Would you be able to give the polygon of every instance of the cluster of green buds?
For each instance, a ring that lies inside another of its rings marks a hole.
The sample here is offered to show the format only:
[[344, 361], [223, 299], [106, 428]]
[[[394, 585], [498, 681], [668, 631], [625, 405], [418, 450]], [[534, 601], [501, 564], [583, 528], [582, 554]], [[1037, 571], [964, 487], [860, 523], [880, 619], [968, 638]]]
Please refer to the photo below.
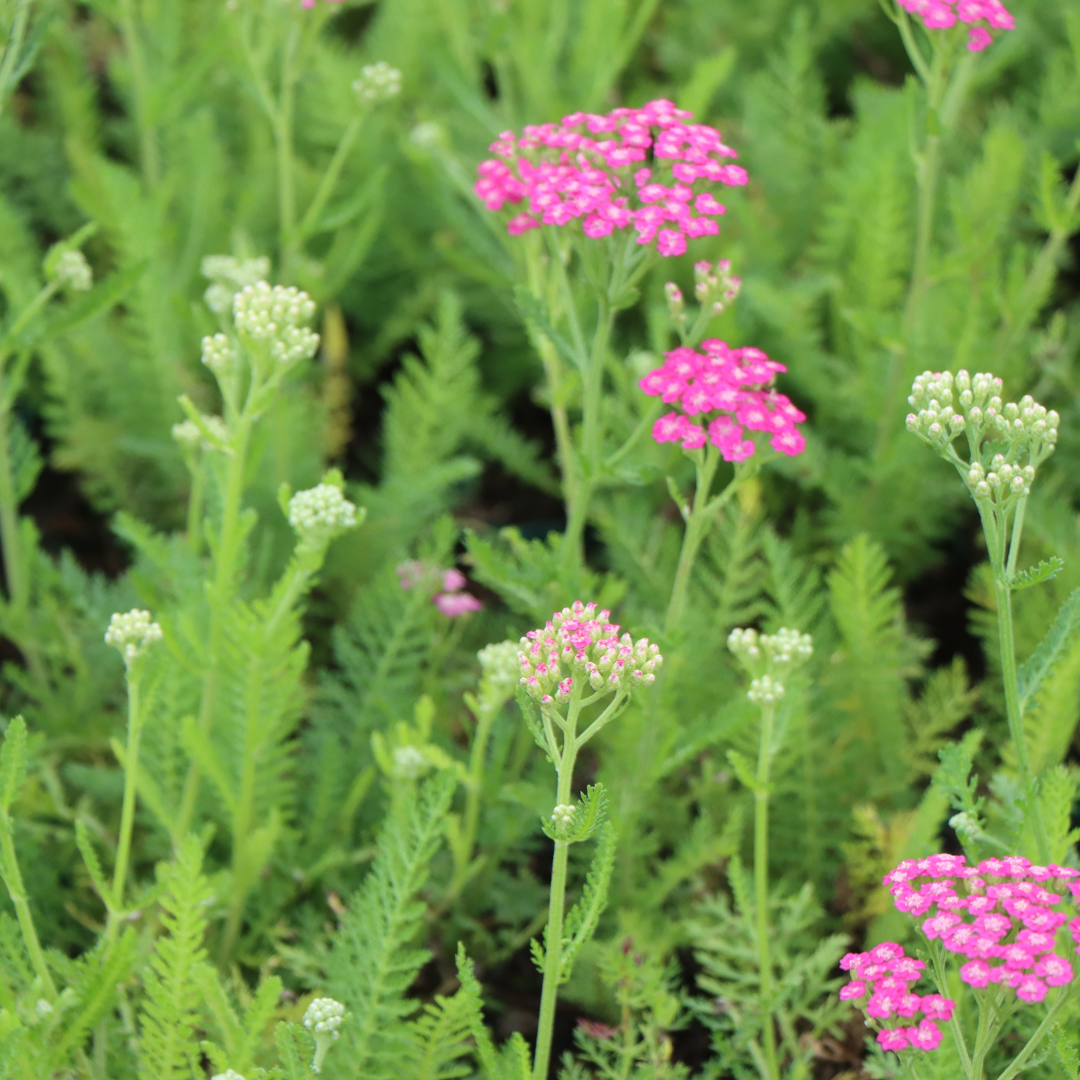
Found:
[[[976, 502], [1007, 511], [1029, 494], [1038, 467], [1052, 454], [1058, 438], [1059, 415], [1025, 396], [1017, 403], [1002, 402], [1003, 380], [987, 373], [971, 375], [963, 369], [955, 374], [926, 372], [916, 378], [908, 401], [917, 411], [907, 416], [907, 428], [934, 448], [938, 454], [955, 465]], [[953, 444], [962, 433], [967, 439], [969, 454], [966, 461], [958, 455]]]
[[210, 1079], [212, 1080], [246, 1080], [242, 1075], [231, 1069], [227, 1069], [224, 1073], [217, 1074]]
[[321, 550], [340, 534], [359, 525], [361, 521], [356, 505], [343, 496], [340, 474], [332, 471], [327, 480], [313, 488], [298, 492], [288, 500], [287, 509], [289, 523], [297, 534], [302, 547]]
[[553, 825], [556, 830], [562, 830], [569, 826], [575, 817], [576, 811], [576, 807], [571, 804], [559, 804], [554, 807], [551, 816], [551, 820]]
[[751, 678], [748, 696], [751, 701], [760, 706], [775, 704], [785, 695], [785, 686], [781, 677], [803, 664], [813, 655], [812, 637], [793, 629], [781, 628], [773, 635], [761, 634], [752, 628], [735, 628], [728, 637], [728, 647]]
[[61, 288], [73, 291], [89, 291], [94, 283], [92, 270], [82, 251], [77, 249], [71, 249], [62, 252], [50, 267], [52, 280]]
[[171, 426], [172, 436], [184, 451], [192, 453], [198, 450], [222, 450], [226, 448], [228, 435], [226, 427], [220, 416], [203, 414], [201, 418], [202, 427], [190, 418]]
[[497, 707], [513, 697], [520, 680], [520, 667], [518, 659], [518, 645], [510, 640], [490, 644], [477, 653], [482, 675], [479, 694], [481, 708]]
[[207, 367], [220, 379], [226, 378], [236, 371], [239, 361], [239, 353], [233, 341], [224, 333], [217, 333], [211, 336], [204, 336], [201, 343], [201, 361]]
[[364, 66], [361, 70], [361, 75], [352, 84], [352, 89], [362, 104], [372, 103], [389, 99], [400, 93], [402, 84], [402, 72], [384, 61], [380, 61], [374, 64]]
[[695, 264], [695, 295], [699, 303], [704, 306], [711, 305], [711, 315], [718, 316], [737, 298], [741, 289], [742, 280], [731, 272], [731, 264], [729, 260], [724, 259], [718, 261], [715, 267], [707, 261], [701, 261]]
[[129, 668], [153, 644], [163, 639], [162, 627], [153, 620], [149, 611], [134, 609], [126, 613], [114, 613], [111, 617], [109, 626], [104, 636], [105, 643], [120, 651]]
[[303, 324], [315, 316], [316, 306], [307, 293], [292, 286], [270, 286], [265, 280], [245, 287], [233, 299], [234, 323], [239, 334], [251, 342], [268, 349], [270, 357], [284, 368], [314, 356], [319, 344], [319, 336]]
[[212, 282], [204, 294], [204, 300], [211, 311], [223, 317], [231, 310], [235, 295], [241, 290], [266, 279], [270, 271], [270, 260], [265, 256], [247, 259], [242, 259], [229, 255], [212, 255], [202, 259], [201, 274]]
[[315, 1053], [311, 1068], [314, 1072], [319, 1073], [328, 1050], [340, 1036], [340, 1029], [345, 1017], [345, 1006], [332, 998], [317, 998], [310, 1003], [303, 1018], [303, 1025], [312, 1035], [315, 1041]]
[[520, 640], [518, 659], [520, 667], [520, 683], [534, 700], [544, 705], [569, 701], [576, 682], [584, 681], [597, 693], [628, 693], [631, 689], [655, 682], [655, 672], [664, 663], [658, 646], [643, 638], [634, 642], [629, 634], [618, 635], [619, 626], [610, 622], [610, 612], [578, 601], [571, 606], [555, 613], [545, 627], [530, 632]]
[[429, 772], [432, 766], [428, 759], [418, 747], [410, 745], [396, 747], [393, 752], [392, 774], [397, 778], [413, 781], [418, 780]]

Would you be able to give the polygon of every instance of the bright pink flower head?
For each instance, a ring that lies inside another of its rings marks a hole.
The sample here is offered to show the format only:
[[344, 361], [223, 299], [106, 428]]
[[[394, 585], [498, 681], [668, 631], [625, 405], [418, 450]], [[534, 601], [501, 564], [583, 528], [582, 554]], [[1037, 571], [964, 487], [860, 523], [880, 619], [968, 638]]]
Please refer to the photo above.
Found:
[[[315, 0], [301, 0], [301, 7], [305, 9], [309, 9], [315, 7]], [[328, 0], [328, 2], [343, 2], [343, 0]]]
[[910, 1029], [898, 1028], [881, 1030], [876, 1039], [884, 1050], [898, 1052], [909, 1048], [910, 1043], [907, 1031]]
[[932, 1019], [925, 1019], [916, 1027], [905, 1028], [905, 1033], [910, 1043], [911, 1048], [926, 1051], [936, 1050], [940, 1044], [942, 1037], [941, 1032]]
[[787, 369], [756, 348], [733, 349], [715, 338], [702, 342], [702, 353], [683, 346], [666, 353], [664, 364], [641, 379], [638, 386], [647, 394], [679, 407], [679, 411], [667, 413], [653, 424], [653, 437], [659, 442], [679, 442], [686, 449], [698, 449], [708, 442], [719, 449], [724, 460], [736, 463], [754, 455], [757, 446], [746, 432], [758, 431], [768, 435], [772, 448], [791, 457], [805, 450], [805, 439], [796, 426], [807, 418], [786, 396], [770, 388], [775, 375]]
[[725, 208], [715, 197], [710, 185], [743, 186], [748, 182], [745, 170], [729, 163], [736, 154], [712, 127], [692, 123], [692, 115], [665, 100], [653, 100], [639, 109], [618, 108], [607, 114], [572, 113], [558, 123], [525, 126], [520, 136], [511, 131], [503, 132], [489, 148], [497, 157], [480, 162], [474, 191], [489, 210], [500, 211], [506, 205], [526, 204], [507, 224], [512, 236], [544, 224], [560, 226], [581, 220], [584, 235], [595, 240], [632, 226], [641, 245], [655, 244], [659, 255], [670, 257], [684, 254], [690, 238], [716, 234]]
[[968, 49], [973, 52], [981, 52], [994, 42], [989, 29], [1012, 30], [1015, 26], [1015, 20], [1000, 0], [898, 0], [900, 7], [921, 19], [925, 27], [929, 30], [952, 28], [958, 22], [968, 26]]

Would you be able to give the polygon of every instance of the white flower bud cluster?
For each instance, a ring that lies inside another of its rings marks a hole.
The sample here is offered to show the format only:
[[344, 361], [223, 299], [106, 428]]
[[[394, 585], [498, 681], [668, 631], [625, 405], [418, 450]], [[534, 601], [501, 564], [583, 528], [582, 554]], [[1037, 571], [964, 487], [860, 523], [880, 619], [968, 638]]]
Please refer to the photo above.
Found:
[[[937, 449], [940, 454], [956, 464], [957, 458], [951, 447], [952, 440], [962, 432], [966, 432], [971, 453], [971, 463], [963, 475], [969, 489], [977, 500], [991, 499], [1002, 505], [1028, 495], [1038, 467], [1053, 451], [1058, 437], [1059, 415], [1026, 396], [1017, 403], [1002, 403], [1002, 379], [987, 373], [970, 374], [962, 370], [955, 374], [926, 372], [916, 378], [908, 402], [920, 411], [907, 416], [907, 428]], [[992, 445], [1006, 443], [1008, 454], [996, 453], [988, 459], [982, 452], [984, 438]], [[954, 398], [961, 411], [953, 409]]]
[[409, 780], [417, 780], [426, 774], [430, 768], [430, 764], [421, 751], [417, 747], [409, 745], [395, 748], [393, 756], [394, 760], [393, 769], [394, 775], [399, 778]]
[[270, 261], [266, 256], [242, 260], [230, 255], [212, 255], [203, 259], [201, 266], [202, 275], [213, 282], [203, 295], [207, 306], [218, 315], [223, 315], [231, 310], [235, 294], [244, 287], [266, 279], [270, 271]]
[[345, 1016], [345, 1006], [332, 998], [319, 998], [312, 1001], [305, 1013], [303, 1020], [304, 1027], [311, 1032], [315, 1040], [316, 1048], [312, 1068], [314, 1072], [319, 1073], [328, 1048], [340, 1037], [340, 1029]]
[[738, 297], [742, 283], [741, 279], [731, 272], [731, 262], [725, 259], [719, 261], [714, 268], [710, 262], [702, 261], [695, 264], [695, 295], [701, 305], [712, 304], [712, 314], [717, 317]]
[[225, 1073], [217, 1074], [210, 1079], [212, 1080], [245, 1080], [244, 1076], [229, 1068]]
[[184, 448], [190, 451], [197, 449], [220, 449], [227, 442], [227, 429], [221, 417], [214, 415], [203, 415], [202, 420], [213, 437], [213, 441], [208, 440], [197, 424], [191, 418], [175, 424], [171, 428], [173, 438]]
[[225, 377], [233, 372], [239, 362], [239, 354], [234, 344], [228, 336], [223, 333], [218, 333], [214, 335], [203, 337], [201, 344], [201, 355], [202, 363], [208, 367], [218, 377]]
[[152, 620], [150, 613], [144, 610], [135, 609], [127, 613], [114, 613], [104, 637], [106, 644], [116, 648], [122, 653], [126, 663], [130, 665], [135, 660], [151, 645], [161, 640], [163, 636], [162, 627]]
[[339, 488], [332, 484], [322, 483], [313, 488], [296, 493], [289, 501], [289, 523], [305, 542], [315, 545], [326, 543], [342, 532], [358, 525], [359, 521], [355, 504], [345, 498]]
[[728, 636], [728, 647], [752, 678], [748, 696], [756, 705], [771, 704], [783, 697], [785, 688], [779, 676], [805, 663], [813, 654], [812, 636], [789, 628], [781, 628], [773, 635], [760, 635], [754, 628], [736, 628]]
[[551, 819], [554, 826], [558, 829], [563, 828], [569, 825], [573, 819], [575, 811], [575, 806], [568, 804], [560, 804], [555, 806], [552, 812]]
[[783, 684], [768, 674], [752, 680], [747, 696], [754, 703], [758, 705], [773, 704], [780, 700], [785, 695], [785, 688]]
[[380, 61], [375, 64], [363, 66], [361, 74], [352, 84], [352, 88], [361, 102], [373, 102], [390, 99], [400, 93], [402, 85], [402, 72], [384, 61]]
[[[619, 626], [610, 622], [610, 612], [579, 601], [555, 614], [545, 627], [530, 632], [521, 639], [518, 657], [521, 675], [520, 682], [533, 699], [543, 704], [568, 701], [576, 679], [585, 679], [595, 692], [626, 692], [655, 681], [655, 672], [664, 663], [658, 646], [643, 638], [635, 642], [628, 633], [618, 637]], [[563, 664], [571, 674], [564, 678]]]
[[493, 696], [501, 700], [505, 700], [512, 696], [520, 678], [520, 667], [518, 659], [518, 646], [513, 640], [490, 644], [476, 654], [481, 666], [483, 680]]
[[294, 287], [270, 286], [265, 280], [245, 287], [234, 296], [233, 307], [235, 324], [238, 331], [255, 341], [268, 343], [271, 356], [281, 365], [290, 365], [313, 357], [319, 345], [319, 336], [302, 324], [314, 317], [316, 306], [307, 294]]
[[82, 251], [75, 249], [63, 252], [57, 260], [53, 272], [54, 279], [60, 287], [75, 291], [87, 291], [91, 289], [93, 284], [93, 275], [92, 270]]

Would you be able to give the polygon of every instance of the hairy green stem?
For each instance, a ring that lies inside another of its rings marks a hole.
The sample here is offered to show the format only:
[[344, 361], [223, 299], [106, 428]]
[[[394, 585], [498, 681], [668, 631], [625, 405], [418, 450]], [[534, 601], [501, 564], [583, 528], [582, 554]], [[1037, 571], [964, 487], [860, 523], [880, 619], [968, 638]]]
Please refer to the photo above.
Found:
[[773, 980], [769, 942], [770, 926], [768, 907], [768, 869], [769, 790], [775, 708], [771, 702], [760, 705], [761, 723], [758, 766], [755, 786], [754, 861], [756, 942], [758, 957], [761, 1001], [763, 1008], [763, 1056], [769, 1080], [781, 1080], [776, 1050], [776, 1036], [772, 1010]]
[[[22, 555], [21, 533], [10, 450], [9, 409], [5, 401], [0, 400], [0, 543], [3, 549], [3, 562], [8, 595], [15, 610], [20, 614], [26, 611], [29, 602], [30, 588], [29, 576]], [[3, 391], [3, 370], [0, 366], [0, 396]]]
[[[202, 733], [207, 736], [211, 731], [223, 636], [222, 607], [232, 599], [240, 550], [242, 501], [253, 418], [247, 405], [235, 421], [234, 436], [229, 440], [232, 453], [228, 456], [222, 522], [216, 552], [216, 570], [213, 590], [206, 671], [200, 705], [199, 724]], [[175, 847], [185, 838], [193, 823], [202, 770], [196, 758], [192, 758], [185, 778], [180, 807], [172, 840]], [[249, 406], [260, 383], [254, 377], [248, 396]]]
[[188, 502], [187, 523], [187, 533], [188, 543], [195, 555], [200, 555], [203, 537], [202, 533], [205, 495], [207, 461], [201, 453], [192, 472], [192, 479]]
[[998, 1080], [1011, 1080], [1021, 1072], [1028, 1060], [1038, 1047], [1055, 1023], [1057, 1015], [1069, 1000], [1071, 996], [1071, 986], [1059, 988], [1058, 997], [1040, 1025], [1024, 1047], [1017, 1055], [1009, 1066], [999, 1075]]
[[[533, 1073], [533, 1080], [547, 1080], [548, 1075], [562, 956], [562, 943], [569, 844], [565, 839], [555, 839], [554, 846], [546, 940], [546, 951]], [[565, 732], [562, 754], [555, 758], [558, 775], [556, 805], [567, 805], [571, 803], [573, 773], [578, 747], [576, 728], [581, 699], [580, 680], [575, 679]], [[554, 748], [554, 738], [549, 721], [545, 725]]]
[[140, 681], [137, 674], [133, 675], [129, 668], [127, 681], [128, 701], [128, 723], [127, 744], [124, 765], [125, 778], [119, 839], [112, 888], [112, 901], [107, 922], [107, 938], [111, 944], [115, 939], [120, 920], [124, 915], [124, 899], [134, 823], [142, 726], [140, 711]]
[[470, 874], [472, 854], [478, 831], [482, 793], [482, 783], [490, 737], [495, 718], [504, 705], [500, 700], [493, 704], [479, 705], [477, 709], [477, 721], [470, 753], [469, 778], [460, 844], [460, 854], [448, 891], [448, 899], [456, 898], [465, 886]]
[[46, 999], [51, 1003], [56, 1001], [58, 993], [46, 961], [29, 904], [14, 845], [12, 820], [6, 812], [0, 810], [0, 849], [5, 867], [4, 880], [10, 898], [14, 907], [27, 952], [35, 972], [41, 982]]
[[297, 42], [297, 31], [292, 27], [283, 47], [281, 62], [281, 75], [280, 94], [275, 113], [274, 132], [278, 178], [280, 271], [283, 279], [289, 280], [294, 268], [295, 252], [293, 246], [295, 227], [294, 147], [295, 79], [294, 61]]

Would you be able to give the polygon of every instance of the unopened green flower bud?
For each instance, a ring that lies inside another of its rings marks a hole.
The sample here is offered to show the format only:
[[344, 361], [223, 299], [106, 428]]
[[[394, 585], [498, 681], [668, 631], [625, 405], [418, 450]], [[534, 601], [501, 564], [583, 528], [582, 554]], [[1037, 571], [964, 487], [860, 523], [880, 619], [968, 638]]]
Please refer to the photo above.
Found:
[[303, 1025], [314, 1037], [316, 1048], [311, 1068], [314, 1072], [319, 1073], [327, 1052], [331, 1046], [340, 1036], [340, 1028], [345, 1017], [345, 1006], [332, 998], [319, 998], [312, 1001], [304, 1015]]
[[87, 291], [91, 289], [93, 284], [93, 274], [91, 268], [82, 251], [75, 248], [62, 253], [57, 260], [53, 271], [54, 279], [61, 287], [74, 291]]
[[271, 357], [282, 365], [290, 365], [313, 357], [319, 345], [319, 336], [302, 324], [314, 317], [316, 306], [307, 294], [293, 287], [271, 286], [264, 281], [246, 287], [236, 294], [233, 304], [235, 326], [238, 331], [254, 341], [268, 343]]
[[359, 100], [364, 103], [390, 99], [400, 93], [402, 84], [402, 72], [383, 61], [365, 66], [361, 69], [361, 75], [353, 82], [352, 87]]
[[322, 483], [311, 489], [296, 493], [289, 501], [289, 523], [305, 543], [315, 547], [326, 544], [339, 534], [360, 524], [356, 506], [344, 497], [340, 488], [332, 484]]
[[129, 667], [153, 644], [163, 639], [162, 627], [152, 620], [150, 613], [144, 610], [134, 609], [126, 613], [114, 613], [104, 637], [105, 643], [118, 649]]
[[416, 780], [425, 775], [431, 768], [430, 763], [421, 751], [416, 746], [403, 746], [395, 749], [393, 756], [393, 772], [396, 777], [409, 780]]
[[214, 335], [204, 337], [201, 342], [202, 362], [220, 378], [226, 377], [234, 371], [239, 362], [239, 354], [233, 342], [223, 332]]

